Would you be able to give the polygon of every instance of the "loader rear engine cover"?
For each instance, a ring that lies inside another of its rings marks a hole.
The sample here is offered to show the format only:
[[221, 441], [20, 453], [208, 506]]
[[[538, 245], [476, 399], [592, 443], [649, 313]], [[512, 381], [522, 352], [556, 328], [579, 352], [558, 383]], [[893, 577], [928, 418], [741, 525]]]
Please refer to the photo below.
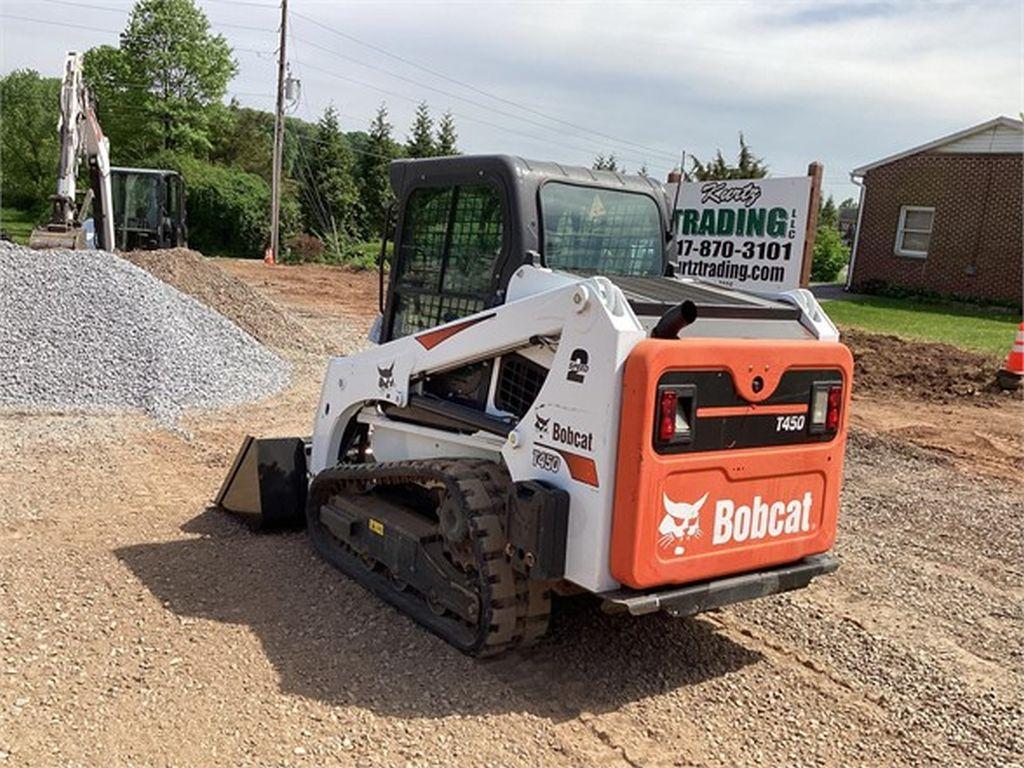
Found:
[[371, 349], [329, 361], [309, 441], [247, 440], [217, 501], [261, 523], [294, 520], [309, 478], [305, 518], [315, 550], [354, 580], [457, 648], [479, 657], [537, 640], [547, 629], [552, 592], [594, 594], [607, 610], [684, 615], [805, 586], [838, 565], [832, 556], [852, 382], [852, 361], [836, 330], [808, 291], [759, 296], [673, 277], [665, 190], [647, 178], [498, 156], [394, 161], [390, 177], [397, 201], [394, 259]]
[[[612, 574], [622, 583], [638, 589], [710, 579], [828, 552], [834, 540], [844, 453], [852, 362], [849, 351], [840, 344], [741, 340], [650, 340], [638, 344], [625, 362], [612, 552]], [[829, 423], [829, 395], [839, 415]]]

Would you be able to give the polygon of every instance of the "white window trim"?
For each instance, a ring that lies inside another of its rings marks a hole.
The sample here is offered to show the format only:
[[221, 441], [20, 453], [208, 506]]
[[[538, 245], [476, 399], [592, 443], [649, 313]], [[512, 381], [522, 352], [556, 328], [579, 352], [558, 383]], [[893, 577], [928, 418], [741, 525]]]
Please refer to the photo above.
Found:
[[[894, 253], [899, 256], [922, 259], [927, 258], [928, 252], [903, 249], [901, 246], [905, 232], [929, 234], [929, 243], [934, 230], [935, 208], [930, 206], [901, 206], [894, 249]], [[930, 230], [912, 229], [906, 229], [906, 220], [908, 212], [930, 212], [932, 216], [931, 226]]]

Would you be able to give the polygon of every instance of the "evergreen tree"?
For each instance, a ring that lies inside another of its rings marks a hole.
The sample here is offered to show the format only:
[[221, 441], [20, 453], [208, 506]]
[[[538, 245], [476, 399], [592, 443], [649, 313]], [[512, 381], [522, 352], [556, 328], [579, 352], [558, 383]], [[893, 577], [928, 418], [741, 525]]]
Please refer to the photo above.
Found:
[[398, 148], [392, 138], [393, 125], [388, 121], [388, 112], [386, 104], [382, 102], [369, 128], [368, 136], [362, 151], [359, 168], [362, 220], [360, 228], [361, 234], [364, 238], [371, 239], [379, 235], [385, 211], [394, 198], [390, 186], [388, 170], [391, 160], [398, 156]]
[[450, 156], [460, 154], [457, 145], [457, 140], [458, 136], [453, 117], [450, 111], [446, 111], [442, 116], [438, 124], [436, 143], [436, 154], [439, 156]]
[[830, 194], [825, 201], [820, 204], [819, 211], [818, 226], [836, 229], [838, 225], [838, 212], [832, 196]]
[[847, 197], [840, 203], [838, 207], [838, 211], [842, 211], [851, 209], [854, 210], [858, 209], [858, 204], [857, 200], [851, 197]]
[[649, 172], [645, 162], [638, 168], [637, 174], [642, 177], [647, 178], [649, 177]]
[[312, 229], [338, 257], [342, 256], [349, 241], [358, 236], [360, 202], [354, 179], [352, 155], [339, 126], [338, 112], [330, 105], [318, 122], [314, 140], [305, 152], [309, 164], [302, 169], [305, 183], [302, 198], [303, 212]]
[[687, 179], [700, 181], [762, 178], [768, 175], [768, 168], [763, 159], [754, 155], [741, 131], [739, 135], [740, 149], [735, 167], [730, 165], [724, 158], [720, 149], [716, 152], [715, 158], [707, 163], [702, 163], [697, 157], [692, 157], [692, 171], [687, 175]]
[[410, 135], [406, 144], [406, 152], [409, 157], [416, 158], [423, 158], [435, 156], [437, 152], [433, 136], [433, 121], [430, 115], [428, 105], [423, 101], [417, 107]]
[[617, 159], [613, 153], [606, 156], [602, 154], [597, 156], [596, 157], [592, 166], [593, 170], [600, 170], [617, 171], [621, 170], [618, 165]]

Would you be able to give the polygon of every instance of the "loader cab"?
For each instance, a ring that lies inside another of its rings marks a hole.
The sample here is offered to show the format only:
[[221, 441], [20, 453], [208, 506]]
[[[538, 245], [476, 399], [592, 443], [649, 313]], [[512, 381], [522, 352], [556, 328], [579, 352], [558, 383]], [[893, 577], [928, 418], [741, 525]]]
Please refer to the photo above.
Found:
[[661, 185], [647, 178], [504, 156], [462, 156], [393, 161], [389, 176], [397, 201], [394, 257], [383, 315], [381, 341], [388, 341], [430, 328], [502, 303], [511, 275], [526, 262], [571, 272], [627, 278], [658, 278], [666, 273], [667, 207]]
[[111, 168], [111, 185], [113, 205], [115, 247], [123, 251], [131, 250], [182, 247], [187, 246], [187, 230], [184, 182], [179, 173], [170, 170], [135, 168]]

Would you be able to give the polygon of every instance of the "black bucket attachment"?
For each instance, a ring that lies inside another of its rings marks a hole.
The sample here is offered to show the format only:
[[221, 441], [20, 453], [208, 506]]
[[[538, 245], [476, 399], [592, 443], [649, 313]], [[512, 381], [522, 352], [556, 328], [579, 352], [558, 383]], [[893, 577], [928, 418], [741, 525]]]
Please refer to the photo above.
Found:
[[297, 527], [304, 524], [307, 487], [306, 441], [300, 438], [277, 438], [261, 439], [247, 435], [214, 502], [216, 506], [241, 516], [250, 526], [261, 530], [284, 527]]

